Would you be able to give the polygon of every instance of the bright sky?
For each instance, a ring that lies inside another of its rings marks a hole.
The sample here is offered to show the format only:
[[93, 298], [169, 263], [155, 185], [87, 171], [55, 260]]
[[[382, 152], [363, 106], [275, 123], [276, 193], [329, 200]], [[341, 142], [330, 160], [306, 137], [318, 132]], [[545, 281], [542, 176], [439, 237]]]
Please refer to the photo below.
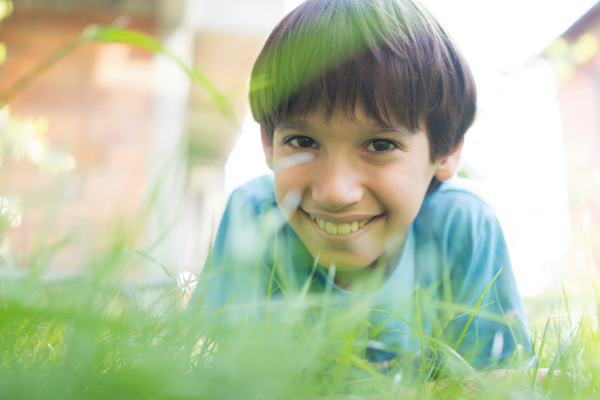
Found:
[[[531, 57], [539, 53], [595, 4], [597, 0], [506, 0], [500, 1], [478, 0], [423, 0], [422, 2], [442, 24], [463, 52], [473, 71], [478, 89], [478, 116], [475, 124], [466, 136], [463, 160], [482, 177], [481, 184], [489, 200], [496, 209], [508, 243], [514, 270], [521, 294], [527, 297], [537, 295], [555, 276], [561, 258], [567, 251], [570, 223], [568, 214], [560, 113], [555, 97], [557, 92], [552, 66], [543, 60], [528, 63]], [[264, 161], [258, 125], [249, 116], [244, 122], [238, 141], [226, 164], [225, 180], [226, 196], [236, 187], [255, 177], [270, 172]], [[286, 0], [286, 6], [289, 11], [302, 2], [298, 0]]]

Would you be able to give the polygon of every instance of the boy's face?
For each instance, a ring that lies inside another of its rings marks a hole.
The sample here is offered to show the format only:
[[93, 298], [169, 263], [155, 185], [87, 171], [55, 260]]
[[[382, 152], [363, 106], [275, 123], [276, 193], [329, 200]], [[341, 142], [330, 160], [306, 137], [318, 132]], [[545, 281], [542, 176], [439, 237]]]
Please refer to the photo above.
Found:
[[327, 123], [315, 115], [299, 120], [290, 121], [277, 127], [271, 142], [263, 129], [262, 138], [267, 161], [274, 171], [275, 194], [278, 205], [290, 225], [315, 258], [319, 253], [319, 263], [326, 268], [335, 263], [337, 270], [357, 270], [373, 264], [384, 254], [402, 245], [409, 227], [418, 213], [432, 177], [443, 180], [453, 175], [460, 156], [460, 145], [447, 157], [432, 164], [427, 134], [423, 131], [413, 133], [400, 126], [383, 126], [366, 117], [364, 111], [358, 108], [353, 120], [340, 115], [334, 115]]

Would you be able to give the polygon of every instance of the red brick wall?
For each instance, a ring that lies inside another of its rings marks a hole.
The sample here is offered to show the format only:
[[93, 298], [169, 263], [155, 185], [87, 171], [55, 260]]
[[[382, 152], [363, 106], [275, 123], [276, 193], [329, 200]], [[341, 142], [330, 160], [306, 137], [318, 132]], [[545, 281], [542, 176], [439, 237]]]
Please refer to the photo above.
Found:
[[[600, 267], [600, 99], [600, 51], [582, 65], [574, 65], [574, 75], [560, 84], [558, 96], [560, 105], [564, 139], [567, 181], [569, 189], [570, 210], [572, 221], [572, 243], [575, 254], [580, 259], [584, 253], [588, 265]], [[564, 37], [571, 43], [575, 43], [580, 34], [589, 33], [600, 39], [600, 20], [599, 15], [593, 19], [585, 19], [585, 26], [574, 26], [567, 33], [576, 31], [577, 37]]]
[[[140, 203], [146, 188], [146, 165], [151, 133], [152, 54], [120, 44], [91, 44], [79, 49], [56, 65], [10, 102], [11, 114], [18, 117], [45, 116], [49, 122], [49, 145], [69, 151], [76, 160], [77, 168], [65, 179], [42, 172], [28, 161], [15, 162], [6, 156], [0, 169], [0, 194], [17, 194], [25, 200], [24, 216], [22, 226], [8, 232], [16, 265], [28, 265], [34, 262], [31, 251], [36, 235], [40, 235], [42, 217], [50, 215], [52, 201], [57, 202], [57, 192], [61, 193], [54, 224], [42, 236], [47, 240], [57, 239], [67, 232], [75, 232], [78, 242], [57, 254], [54, 264], [58, 270], [79, 269], [85, 246], [97, 240], [98, 229], [111, 221], [116, 209], [125, 203], [130, 216]], [[53, 11], [37, 7], [26, 7], [24, 2], [16, 3], [14, 13], [0, 25], [0, 42], [6, 42], [8, 58], [4, 66], [0, 68], [0, 91], [4, 90], [19, 77], [60, 46], [77, 36], [91, 23], [108, 24], [120, 15], [112, 9], [85, 9]], [[131, 16], [130, 27], [154, 34], [157, 25], [151, 16]], [[50, 187], [50, 194], [43, 194]]]

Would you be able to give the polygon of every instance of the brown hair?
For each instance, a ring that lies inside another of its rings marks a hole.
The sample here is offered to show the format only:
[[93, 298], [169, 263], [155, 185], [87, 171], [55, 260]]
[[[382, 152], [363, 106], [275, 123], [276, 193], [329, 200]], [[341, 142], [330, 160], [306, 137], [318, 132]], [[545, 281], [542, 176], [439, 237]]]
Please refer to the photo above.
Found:
[[432, 162], [447, 155], [461, 139], [474, 120], [476, 105], [476, 89], [470, 70], [463, 57], [436, 20], [419, 4], [411, 0], [307, 0], [283, 19], [269, 36], [253, 68], [250, 84], [250, 104], [254, 118], [265, 128], [271, 138], [276, 126], [293, 118], [301, 118], [315, 112], [327, 120], [339, 109], [352, 118], [357, 105], [361, 104], [369, 117], [382, 124], [401, 124], [413, 131], [425, 128], [429, 137]]

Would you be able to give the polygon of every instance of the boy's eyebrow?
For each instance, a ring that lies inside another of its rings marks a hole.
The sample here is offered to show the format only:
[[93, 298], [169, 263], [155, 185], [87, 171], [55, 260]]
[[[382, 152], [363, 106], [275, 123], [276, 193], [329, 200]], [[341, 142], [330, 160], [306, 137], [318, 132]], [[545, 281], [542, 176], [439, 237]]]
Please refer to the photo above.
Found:
[[375, 136], [381, 134], [392, 134], [400, 139], [412, 136], [416, 133], [402, 126], [399, 126], [377, 122], [373, 122], [375, 123], [370, 124], [366, 130], [370, 135]]
[[281, 123], [278, 127], [281, 132], [286, 131], [313, 131], [315, 130], [313, 126], [307, 122], [302, 120], [292, 120]]
[[[416, 133], [402, 126], [398, 126], [379, 122], [372, 122], [365, 126], [364, 132], [365, 132], [370, 136], [376, 136], [380, 134], [391, 134], [399, 138], [405, 138], [413, 135]], [[290, 120], [279, 125], [279, 131], [283, 133], [285, 131], [312, 132], [317, 130], [313, 125], [303, 120]]]

